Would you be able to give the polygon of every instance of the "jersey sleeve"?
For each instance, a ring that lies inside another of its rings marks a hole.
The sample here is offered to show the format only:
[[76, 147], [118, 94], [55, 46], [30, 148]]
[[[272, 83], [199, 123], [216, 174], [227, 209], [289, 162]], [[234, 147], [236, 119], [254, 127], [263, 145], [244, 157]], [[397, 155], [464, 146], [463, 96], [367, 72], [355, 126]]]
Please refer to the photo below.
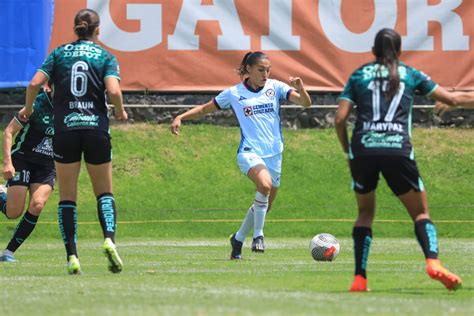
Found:
[[112, 55], [110, 55], [110, 57], [107, 61], [105, 68], [104, 78], [109, 77], [114, 77], [118, 79], [119, 80], [121, 80], [120, 75], [120, 69], [116, 57]]
[[226, 89], [217, 95], [214, 99], [214, 103], [218, 109], [227, 109], [231, 108], [230, 91], [230, 89]]
[[276, 80], [275, 81], [274, 86], [276, 91], [276, 95], [279, 100], [288, 100], [289, 96], [294, 89], [287, 84], [283, 82]]
[[45, 74], [48, 78], [49, 81], [53, 76], [53, 73], [58, 47], [51, 52], [38, 70]]
[[[25, 121], [22, 121], [19, 116], [19, 115], [18, 111], [14, 116], [14, 120], [23, 128], [29, 121], [30, 120]], [[33, 113], [30, 117], [31, 120], [31, 116], [33, 116]]]
[[352, 75], [347, 82], [343, 90], [338, 99], [339, 101], [341, 100], [345, 100], [350, 102], [353, 104], [355, 104], [355, 97], [354, 93]]
[[422, 95], [427, 96], [431, 95], [436, 89], [439, 85], [433, 81], [430, 77], [421, 71], [420, 71], [416, 69], [412, 68], [415, 87], [415, 89], [419, 91]]

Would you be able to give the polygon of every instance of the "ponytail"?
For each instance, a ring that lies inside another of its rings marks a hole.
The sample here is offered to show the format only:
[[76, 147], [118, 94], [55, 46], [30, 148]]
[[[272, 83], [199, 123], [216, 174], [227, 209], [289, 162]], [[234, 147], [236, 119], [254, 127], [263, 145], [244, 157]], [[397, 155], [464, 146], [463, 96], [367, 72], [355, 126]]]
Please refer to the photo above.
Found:
[[389, 76], [388, 88], [384, 96], [388, 99], [392, 99], [399, 89], [400, 83], [400, 78], [398, 70], [399, 62], [399, 55], [401, 47], [401, 38], [399, 34], [392, 29], [385, 28], [378, 32], [375, 39], [374, 48], [374, 53], [376, 57], [376, 62], [382, 66], [377, 69], [377, 76], [381, 81], [383, 77], [381, 73], [383, 67], [388, 68]]

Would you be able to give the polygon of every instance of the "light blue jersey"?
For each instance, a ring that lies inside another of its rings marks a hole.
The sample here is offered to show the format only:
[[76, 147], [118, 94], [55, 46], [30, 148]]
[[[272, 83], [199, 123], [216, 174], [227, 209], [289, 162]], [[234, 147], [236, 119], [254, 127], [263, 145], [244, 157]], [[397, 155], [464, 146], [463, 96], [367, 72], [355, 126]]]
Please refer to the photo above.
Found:
[[255, 91], [244, 82], [229, 88], [221, 92], [214, 100], [215, 105], [220, 109], [227, 109], [231, 108], [234, 112], [240, 125], [242, 139], [237, 153], [249, 152], [254, 153], [263, 158], [277, 155], [283, 152], [283, 140], [281, 131], [280, 116], [280, 100], [285, 99], [287, 100], [292, 90], [290, 86], [277, 80], [268, 79], [264, 87]]

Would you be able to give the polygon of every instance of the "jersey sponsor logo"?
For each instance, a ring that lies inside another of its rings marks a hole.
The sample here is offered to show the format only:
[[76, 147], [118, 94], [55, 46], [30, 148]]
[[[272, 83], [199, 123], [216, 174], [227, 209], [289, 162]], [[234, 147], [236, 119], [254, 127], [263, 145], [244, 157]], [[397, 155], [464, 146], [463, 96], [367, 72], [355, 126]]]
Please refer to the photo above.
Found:
[[270, 113], [275, 111], [273, 107], [273, 103], [267, 103], [263, 104], [260, 104], [252, 106], [252, 110], [254, 115], [259, 114]]
[[[363, 78], [363, 80], [372, 80], [376, 78], [388, 78], [389, 76], [389, 71], [387, 67], [383, 65], [376, 64], [372, 64], [366, 66], [362, 68]], [[407, 70], [405, 66], [399, 66], [398, 69], [400, 79], [402, 80], [406, 79], [407, 75]]]
[[71, 57], [80, 57], [84, 56], [90, 59], [97, 59], [101, 56], [103, 51], [100, 49], [95, 47], [88, 44], [69, 44], [64, 46], [65, 51], [62, 56], [66, 58]]
[[96, 115], [87, 115], [80, 113], [78, 113], [74, 112], [64, 117], [64, 124], [68, 127], [97, 127], [99, 124], [99, 117]]
[[83, 102], [79, 101], [70, 101], [69, 104], [69, 109], [93, 109], [94, 107], [94, 102], [92, 101]]
[[245, 106], [243, 109], [245, 116], [250, 116], [260, 114], [270, 113], [275, 111], [272, 103], [266, 103], [264, 104], [259, 104], [251, 106]]
[[50, 123], [50, 116], [45, 116], [42, 118], [42, 122], [47, 125], [51, 124]]
[[251, 106], [247, 106], [243, 108], [243, 109], [245, 116], [249, 116], [253, 115], [252, 107]]
[[383, 133], [370, 132], [362, 136], [361, 142], [365, 148], [392, 148], [401, 149], [403, 145], [403, 141], [404, 139], [403, 135], [398, 134], [392, 135], [387, 135]]
[[271, 100], [273, 100], [275, 96], [275, 90], [274, 90], [270, 88], [271, 89], [268, 89], [265, 93], [267, 97]]
[[54, 128], [52, 127], [48, 127], [47, 129], [46, 127], [45, 134], [46, 135], [53, 136], [54, 134]]
[[404, 132], [403, 125], [398, 123], [384, 122], [363, 122], [363, 130], [366, 131], [373, 131], [392, 132]]
[[53, 152], [52, 139], [49, 137], [45, 137], [41, 142], [40, 144], [39, 144], [31, 150], [34, 152], [48, 156], [52, 158], [53, 156]]

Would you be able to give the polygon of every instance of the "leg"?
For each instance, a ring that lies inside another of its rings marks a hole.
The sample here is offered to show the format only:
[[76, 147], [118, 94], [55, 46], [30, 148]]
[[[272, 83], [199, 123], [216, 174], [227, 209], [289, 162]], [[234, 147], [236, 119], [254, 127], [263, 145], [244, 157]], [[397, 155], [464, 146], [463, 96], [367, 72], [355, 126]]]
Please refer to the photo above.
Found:
[[13, 254], [29, 236], [34, 229], [37, 222], [38, 218], [52, 191], [52, 187], [47, 184], [34, 183], [30, 185], [30, 201], [28, 210], [25, 213], [22, 219], [19, 223], [6, 249]]
[[452, 273], [443, 267], [438, 257], [438, 245], [436, 228], [429, 215], [426, 191], [417, 192], [413, 189], [408, 192], [399, 196], [399, 198], [406, 208], [415, 225], [415, 233], [418, 241], [425, 255], [427, 266], [427, 272], [430, 277], [441, 282], [449, 290], [456, 290], [462, 286], [462, 281], [460, 277]]
[[[5, 195], [9, 197], [3, 201], [2, 207], [5, 212], [5, 216], [10, 219], [16, 219], [23, 213], [26, 197], [27, 186], [19, 185], [15, 185], [13, 186], [9, 186]], [[24, 239], [22, 232], [24, 231], [23, 226], [29, 226], [24, 216], [18, 224], [16, 228], [12, 238], [4, 251], [0, 255], [0, 261], [9, 262], [16, 262], [15, 258], [13, 254], [16, 249], [20, 246]], [[25, 216], [28, 217], [26, 212]]]
[[29, 187], [21, 185], [16, 185], [12, 186], [9, 186], [7, 190], [7, 198], [5, 210], [5, 214], [7, 218], [11, 219], [15, 219], [21, 216], [23, 212], [25, 204], [26, 198], [26, 193]]
[[354, 244], [355, 268], [355, 278], [350, 291], [368, 291], [366, 270], [367, 266], [369, 252], [372, 239], [372, 234], [371, 227], [375, 213], [375, 191], [368, 192], [370, 193], [362, 194], [356, 193], [356, 197], [358, 206], [358, 217], [354, 225], [352, 236]]
[[76, 162], [70, 163], [63, 163], [55, 162], [56, 169], [59, 188], [59, 196], [58, 217], [61, 234], [66, 248], [68, 261], [70, 261], [72, 255], [77, 258], [77, 250], [76, 245], [77, 237], [76, 233], [77, 225], [76, 202], [77, 196], [77, 183], [80, 170], [80, 161]]
[[267, 211], [267, 215], [269, 213], [274, 200], [275, 200], [278, 191], [278, 187], [272, 187], [270, 193], [269, 198], [269, 202]]
[[263, 231], [265, 219], [269, 203], [269, 197], [272, 187], [272, 182], [270, 173], [264, 165], [257, 165], [249, 170], [248, 177], [255, 183], [257, 191], [256, 194], [255, 201], [252, 207], [254, 211], [254, 232], [252, 246], [252, 251], [257, 252], [264, 252], [264, 240], [263, 242], [264, 235]]
[[94, 192], [97, 198], [98, 215], [105, 240], [103, 248], [104, 250], [104, 255], [108, 258], [109, 262], [108, 269], [113, 273], [119, 273], [122, 271], [123, 263], [117, 252], [115, 244], [116, 216], [116, 210], [114, 197], [112, 191], [112, 163], [110, 162], [99, 164], [86, 163], [87, 168], [93, 187]]
[[104, 238], [110, 238], [115, 243], [116, 213], [115, 201], [112, 192], [112, 166], [111, 162], [102, 164], [96, 165], [87, 163], [86, 165], [93, 187], [93, 189], [97, 199], [97, 204], [98, 216], [101, 226], [103, 232]]

